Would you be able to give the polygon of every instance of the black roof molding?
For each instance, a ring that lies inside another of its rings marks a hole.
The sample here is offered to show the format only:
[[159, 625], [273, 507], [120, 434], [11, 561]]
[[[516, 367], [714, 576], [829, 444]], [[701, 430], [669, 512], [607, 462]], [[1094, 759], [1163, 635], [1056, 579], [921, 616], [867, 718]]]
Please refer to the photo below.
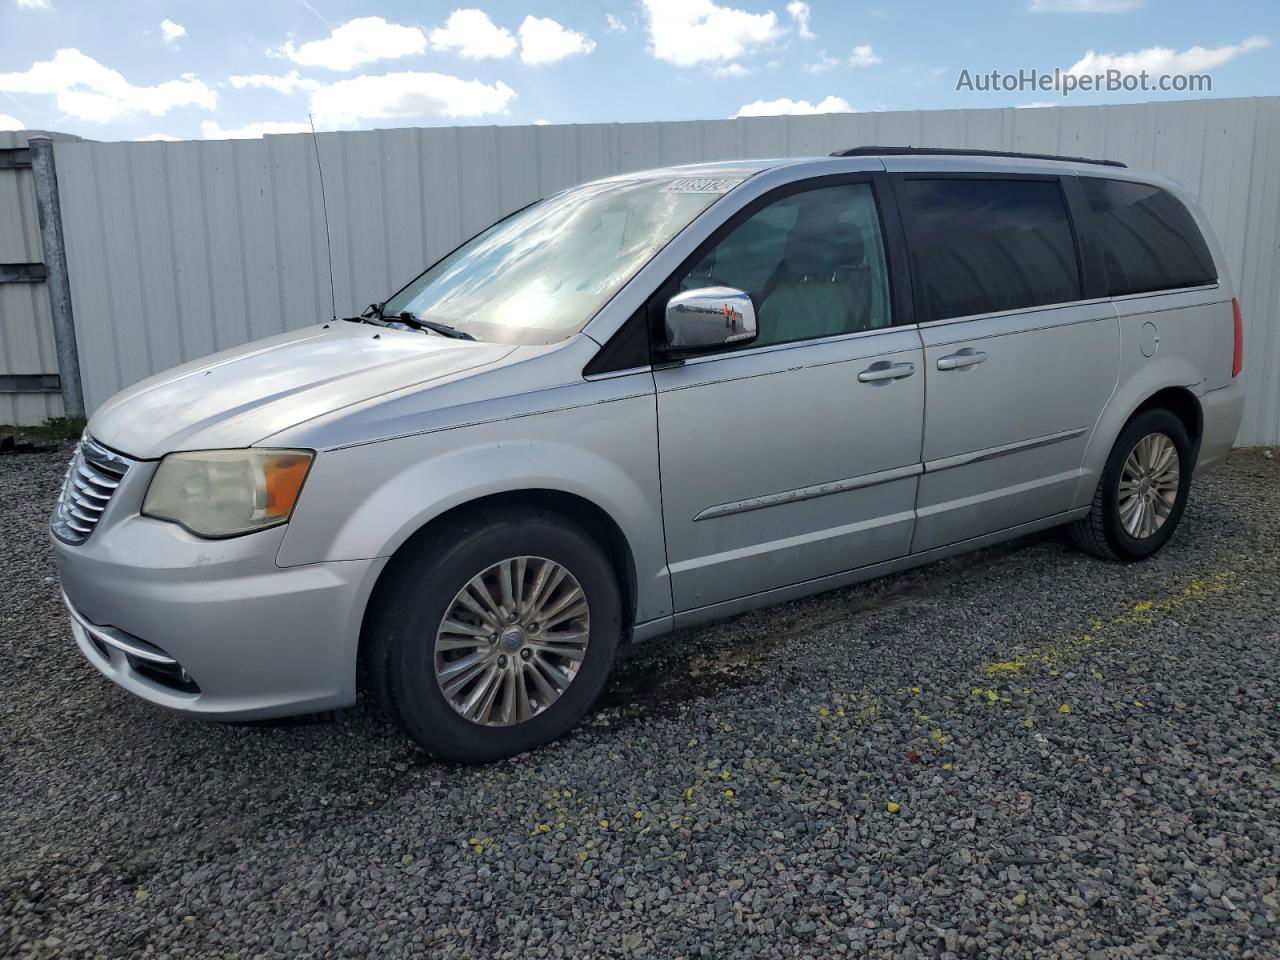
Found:
[[910, 156], [914, 155], [935, 156], [968, 156], [1047, 160], [1094, 164], [1125, 168], [1127, 164], [1112, 160], [1103, 160], [1074, 156], [960, 148], [898, 146], [879, 146], [869, 145], [831, 152], [830, 156], [837, 157], [880, 156]]

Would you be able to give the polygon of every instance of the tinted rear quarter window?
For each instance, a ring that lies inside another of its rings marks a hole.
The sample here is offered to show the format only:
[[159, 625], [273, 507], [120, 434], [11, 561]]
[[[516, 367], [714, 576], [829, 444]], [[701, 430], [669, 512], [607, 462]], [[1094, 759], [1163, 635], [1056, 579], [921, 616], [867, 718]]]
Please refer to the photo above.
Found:
[[965, 178], [913, 179], [902, 180], [902, 194], [911, 241], [913, 270], [926, 321], [1018, 309], [1081, 299], [1081, 287], [1074, 235], [1058, 180]]
[[1153, 185], [1099, 178], [1080, 178], [1093, 218], [1092, 238], [1102, 257], [1110, 296], [1117, 296], [1202, 285], [1216, 281], [1216, 269], [1206, 243], [1192, 215], [1180, 201], [1167, 191]]

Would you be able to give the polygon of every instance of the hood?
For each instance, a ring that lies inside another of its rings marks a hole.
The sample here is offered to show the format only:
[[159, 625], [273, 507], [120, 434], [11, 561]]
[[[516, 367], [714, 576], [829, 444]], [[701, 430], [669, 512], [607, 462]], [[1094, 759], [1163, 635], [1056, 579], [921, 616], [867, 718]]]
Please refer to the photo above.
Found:
[[457, 375], [499, 361], [516, 349], [510, 345], [457, 340], [430, 334], [340, 321], [254, 342], [159, 374], [118, 393], [93, 413], [88, 430], [99, 442], [137, 459], [155, 459], [173, 451], [246, 447], [290, 427], [381, 394]]

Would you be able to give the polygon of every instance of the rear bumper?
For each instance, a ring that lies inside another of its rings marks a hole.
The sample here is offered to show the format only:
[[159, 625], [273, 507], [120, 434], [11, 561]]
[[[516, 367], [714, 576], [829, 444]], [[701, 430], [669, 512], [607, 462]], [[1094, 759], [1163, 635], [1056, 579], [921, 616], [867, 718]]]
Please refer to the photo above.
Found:
[[273, 562], [283, 531], [275, 530], [226, 541], [201, 541], [171, 525], [136, 517], [97, 533], [82, 547], [54, 542], [73, 635], [81, 651], [94, 667], [125, 690], [158, 705], [207, 719], [242, 720], [299, 714], [348, 706], [355, 702], [358, 639], [365, 603], [384, 560], [337, 562], [280, 568]]
[[1207, 392], [1200, 397], [1203, 420], [1202, 435], [1197, 466], [1198, 471], [1209, 468], [1225, 459], [1232, 449], [1240, 427], [1244, 405], [1244, 390], [1241, 381], [1237, 376], [1228, 386]]

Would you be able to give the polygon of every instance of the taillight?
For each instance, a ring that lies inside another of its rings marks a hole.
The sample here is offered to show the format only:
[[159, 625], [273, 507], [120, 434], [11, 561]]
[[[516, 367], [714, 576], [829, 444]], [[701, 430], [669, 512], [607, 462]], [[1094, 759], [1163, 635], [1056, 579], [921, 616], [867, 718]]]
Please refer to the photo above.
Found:
[[1234, 337], [1232, 371], [1233, 378], [1241, 374], [1243, 361], [1243, 325], [1241, 308], [1237, 298], [1232, 298]]

